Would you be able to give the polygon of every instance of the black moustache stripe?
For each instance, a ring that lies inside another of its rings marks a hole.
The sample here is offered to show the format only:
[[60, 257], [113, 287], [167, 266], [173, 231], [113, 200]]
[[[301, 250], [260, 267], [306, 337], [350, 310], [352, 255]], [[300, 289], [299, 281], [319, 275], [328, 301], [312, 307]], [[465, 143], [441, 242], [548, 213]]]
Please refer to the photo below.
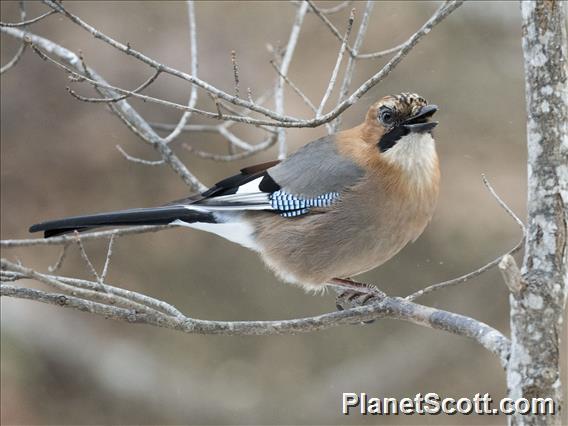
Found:
[[411, 132], [403, 126], [397, 126], [387, 133], [382, 136], [377, 145], [381, 153], [385, 152], [396, 144], [399, 139]]

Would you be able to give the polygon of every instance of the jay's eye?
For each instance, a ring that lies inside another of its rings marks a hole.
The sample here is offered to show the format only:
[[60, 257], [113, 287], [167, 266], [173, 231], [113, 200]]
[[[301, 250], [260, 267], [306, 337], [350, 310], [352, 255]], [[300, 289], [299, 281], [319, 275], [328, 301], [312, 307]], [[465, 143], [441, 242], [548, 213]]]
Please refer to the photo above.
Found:
[[392, 125], [394, 121], [394, 114], [391, 110], [385, 109], [380, 112], [379, 117], [380, 122], [385, 125]]

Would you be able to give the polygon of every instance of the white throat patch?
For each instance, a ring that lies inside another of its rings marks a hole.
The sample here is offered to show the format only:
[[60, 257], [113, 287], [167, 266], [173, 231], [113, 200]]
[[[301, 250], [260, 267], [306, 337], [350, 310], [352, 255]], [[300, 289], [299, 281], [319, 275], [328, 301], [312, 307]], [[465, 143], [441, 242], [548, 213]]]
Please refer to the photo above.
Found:
[[383, 154], [383, 158], [392, 163], [402, 168], [411, 180], [418, 182], [428, 182], [436, 166], [437, 157], [435, 149], [435, 143], [430, 133], [411, 133], [400, 138], [397, 143]]

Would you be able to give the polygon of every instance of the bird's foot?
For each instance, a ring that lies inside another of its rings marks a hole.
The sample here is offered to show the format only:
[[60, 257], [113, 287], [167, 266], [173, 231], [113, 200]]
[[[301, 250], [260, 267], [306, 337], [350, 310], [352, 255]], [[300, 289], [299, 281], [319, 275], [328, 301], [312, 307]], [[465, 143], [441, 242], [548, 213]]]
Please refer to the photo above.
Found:
[[[385, 298], [386, 294], [373, 285], [357, 282], [347, 279], [334, 278], [331, 282], [330, 285], [334, 286], [339, 293], [336, 299], [336, 307], [339, 311], [355, 307], [360, 306], [379, 301]], [[369, 324], [375, 322], [373, 320], [363, 322]]]

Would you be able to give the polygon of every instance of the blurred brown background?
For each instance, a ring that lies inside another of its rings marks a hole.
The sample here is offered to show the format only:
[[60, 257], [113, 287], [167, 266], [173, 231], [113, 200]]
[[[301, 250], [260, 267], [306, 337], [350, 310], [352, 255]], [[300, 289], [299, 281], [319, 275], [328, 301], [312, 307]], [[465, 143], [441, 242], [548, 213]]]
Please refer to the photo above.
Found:
[[[340, 413], [341, 392], [366, 392], [373, 396], [412, 397], [418, 392], [460, 397], [489, 392], [495, 399], [506, 395], [505, 375], [496, 358], [470, 340], [397, 321], [381, 321], [372, 325], [338, 328], [308, 335], [260, 337], [193, 336], [147, 326], [130, 325], [33, 302], [2, 298], [1, 415], [2, 424], [197, 424], [504, 424], [506, 419], [487, 416], [344, 417]], [[422, 237], [383, 267], [359, 277], [393, 295], [405, 295], [429, 284], [455, 277], [478, 267], [513, 246], [520, 234], [515, 224], [499, 207], [480, 181], [484, 172], [504, 199], [523, 218], [525, 214], [525, 150], [524, 93], [518, 4], [514, 2], [474, 2], [464, 5], [431, 32], [388, 78], [344, 114], [343, 128], [358, 124], [370, 103], [385, 94], [414, 91], [440, 106], [437, 140], [443, 176], [439, 209]], [[114, 147], [119, 143], [131, 154], [154, 160], [158, 158], [101, 105], [80, 103], [66, 93], [67, 77], [28, 50], [19, 65], [1, 77], [1, 238], [27, 238], [28, 225], [49, 218], [162, 203], [185, 195], [188, 189], [167, 166], [150, 167], [127, 162]], [[251, 251], [198, 231], [172, 230], [118, 239], [108, 281], [170, 302], [192, 317], [223, 320], [280, 319], [312, 315], [334, 310], [334, 295], [314, 296], [278, 282]], [[238, 53], [242, 89], [250, 86], [257, 95], [269, 88], [275, 78], [266, 44], [285, 45], [296, 8], [287, 2], [205, 2], [196, 3], [200, 77], [222, 89], [232, 91], [231, 49]], [[189, 70], [186, 8], [179, 2], [98, 2], [66, 2], [68, 8], [102, 31], [173, 67]], [[31, 29], [75, 51], [82, 50], [88, 63], [112, 83], [133, 89], [152, 71], [95, 39], [55, 14]], [[492, 271], [467, 284], [426, 297], [419, 302], [476, 317], [508, 333], [508, 294], [497, 271]], [[289, 75], [317, 103], [323, 94], [336, 57], [338, 42], [312, 13], [307, 16]], [[385, 49], [404, 41], [432, 15], [438, 2], [382, 2], [376, 3], [362, 52]], [[247, 164], [274, 159], [275, 148], [249, 159], [226, 164], [197, 159], [180, 147], [181, 142], [223, 153], [227, 145], [211, 134], [188, 134], [173, 145], [190, 169], [208, 185]], [[59, 249], [46, 247], [4, 251], [1, 255], [44, 270], [58, 259]], [[147, 93], [184, 103], [190, 87], [164, 75]], [[132, 100], [149, 121], [174, 123], [180, 114], [176, 111]], [[289, 152], [325, 133], [321, 129], [288, 130]], [[73, 249], [60, 273], [88, 277], [80, 256]], [[387, 60], [359, 61], [353, 83], [360, 84]], [[297, 116], [310, 116], [300, 99], [289, 90], [286, 97], [286, 113]], [[17, 2], [1, 1], [1, 21], [18, 21]], [[87, 243], [87, 249], [99, 268], [104, 260], [105, 241]], [[18, 47], [13, 38], [2, 36], [1, 62], [6, 64]], [[345, 28], [348, 9], [330, 17], [341, 28]], [[238, 134], [252, 140], [262, 139], [254, 130], [240, 127]], [[27, 6], [30, 18], [47, 10], [37, 2]], [[211, 101], [202, 92], [198, 106], [209, 107]], [[360, 18], [365, 3], [355, 3]]]

